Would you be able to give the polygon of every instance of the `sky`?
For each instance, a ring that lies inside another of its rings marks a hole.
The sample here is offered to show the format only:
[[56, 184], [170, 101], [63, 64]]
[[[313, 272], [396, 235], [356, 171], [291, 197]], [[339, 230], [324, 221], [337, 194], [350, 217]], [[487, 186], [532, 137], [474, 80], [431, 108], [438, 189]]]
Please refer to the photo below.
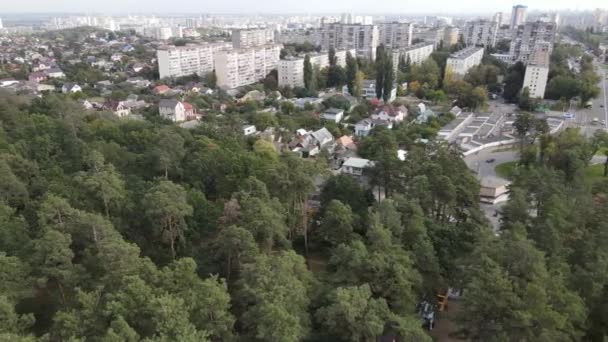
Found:
[[[358, 14], [414, 14], [418, 13], [433, 14], [446, 14], [489, 13], [498, 11], [509, 12], [515, 2], [507, 0], [435, 0], [431, 1], [409, 0], [0, 0], [0, 13], [62, 12], [73, 13], [93, 12], [98, 13], [213, 13], [331, 13], [352, 12]], [[599, 7], [608, 8], [608, 0], [532, 0], [523, 2], [531, 10], [594, 9]]]

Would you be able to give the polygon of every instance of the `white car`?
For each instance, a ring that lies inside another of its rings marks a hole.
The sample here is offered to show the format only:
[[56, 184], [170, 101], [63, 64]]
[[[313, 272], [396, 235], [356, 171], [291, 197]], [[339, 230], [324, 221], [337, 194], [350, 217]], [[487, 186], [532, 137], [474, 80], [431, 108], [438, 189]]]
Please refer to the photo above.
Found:
[[564, 113], [563, 117], [566, 119], [575, 119], [575, 114], [571, 113]]

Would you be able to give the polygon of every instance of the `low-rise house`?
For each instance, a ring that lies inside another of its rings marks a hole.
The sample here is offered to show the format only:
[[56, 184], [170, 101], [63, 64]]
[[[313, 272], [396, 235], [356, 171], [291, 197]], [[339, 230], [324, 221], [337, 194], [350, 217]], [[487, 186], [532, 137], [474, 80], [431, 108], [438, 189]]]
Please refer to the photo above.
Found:
[[265, 100], [266, 97], [265, 93], [257, 90], [252, 90], [247, 93], [241, 98], [237, 102], [242, 103], [248, 101], [256, 101], [260, 102]]
[[340, 169], [341, 174], [345, 174], [358, 177], [363, 175], [365, 169], [373, 166], [373, 162], [367, 159], [352, 157], [345, 160]]
[[37, 84], [36, 89], [39, 92], [49, 92], [54, 91], [56, 90], [55, 86], [46, 84]]
[[44, 73], [50, 78], [65, 78], [66, 76], [64, 72], [61, 69], [57, 68], [50, 68], [52, 69], [45, 70]]
[[480, 180], [480, 202], [490, 204], [494, 204], [508, 200], [508, 187], [510, 183], [509, 181], [496, 177], [489, 176], [484, 178]]
[[152, 92], [157, 95], [161, 95], [166, 93], [170, 91], [172, 89], [166, 85], [160, 85], [153, 88]]
[[300, 109], [304, 109], [307, 105], [314, 106], [312, 107], [318, 106], [322, 104], [323, 100], [322, 98], [298, 98], [292, 100], [296, 108]]
[[82, 89], [78, 84], [74, 83], [65, 83], [62, 87], [62, 93], [74, 93], [81, 92], [82, 90]]
[[164, 118], [171, 121], [176, 122], [186, 121], [186, 111], [182, 102], [172, 99], [164, 99], [159, 102], [159, 114]]
[[111, 111], [115, 115], [121, 118], [127, 116], [131, 114], [131, 109], [123, 104], [125, 103], [121, 101], [108, 101], [104, 106], [105, 109]]
[[437, 116], [435, 112], [434, 112], [430, 109], [428, 109], [424, 103], [420, 103], [419, 105], [418, 103], [419, 112], [418, 116], [416, 118], [416, 123], [418, 124], [422, 124], [428, 122], [429, 119]]
[[398, 106], [398, 107], [391, 105], [385, 105], [376, 109], [374, 113], [370, 117], [375, 120], [388, 121], [397, 124], [403, 122], [408, 112], [406, 106]]
[[327, 149], [325, 150], [333, 149], [334, 141], [334, 137], [325, 127], [313, 132], [309, 132], [301, 129], [296, 132], [296, 137], [287, 145], [292, 152], [300, 153], [302, 157], [316, 156], [322, 149]]
[[38, 83], [46, 80], [47, 78], [48, 80], [48, 75], [43, 72], [33, 72], [28, 75], [28, 80], [32, 82]]
[[[381, 100], [377, 98], [376, 89], [376, 81], [374, 80], [365, 80], [362, 82], [361, 95], [362, 97], [369, 100], [374, 99], [376, 99]], [[397, 91], [396, 87], [393, 87], [391, 91], [390, 96], [388, 102], [391, 102], [395, 100], [397, 95]], [[349, 92], [348, 91], [346, 87], [346, 92]]]
[[330, 108], [326, 110], [321, 114], [321, 118], [324, 120], [333, 122], [338, 123], [342, 120], [344, 115], [344, 110], [342, 109], [334, 108]]
[[0, 79], [0, 87], [7, 87], [18, 84], [20, 82], [12, 78], [8, 78], [6, 79]]
[[91, 110], [95, 108], [94, 107], [92, 103], [86, 99], [82, 100], [80, 100], [79, 103], [81, 104], [83, 108], [87, 110]]
[[151, 82], [141, 77], [133, 77], [128, 79], [127, 78], [126, 82], [138, 88], [146, 88], [150, 86], [151, 84]]
[[253, 125], [247, 125], [243, 126], [243, 135], [247, 136], [255, 134], [257, 131], [256, 127]]
[[379, 120], [368, 118], [360, 121], [355, 124], [355, 135], [359, 137], [363, 137], [368, 136], [375, 127], [379, 126], [383, 126], [389, 129], [393, 129], [393, 122], [385, 120]]
[[139, 63], [134, 63], [132, 67], [133, 72], [138, 73], [142, 71], [146, 66], [145, 64]]

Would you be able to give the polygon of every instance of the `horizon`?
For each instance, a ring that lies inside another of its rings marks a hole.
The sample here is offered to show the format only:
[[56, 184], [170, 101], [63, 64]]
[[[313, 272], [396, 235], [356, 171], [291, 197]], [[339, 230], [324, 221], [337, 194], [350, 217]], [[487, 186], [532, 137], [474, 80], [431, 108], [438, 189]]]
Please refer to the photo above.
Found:
[[248, 0], [235, 0], [227, 2], [199, 3], [193, 0], [175, 0], [170, 3], [159, 0], [147, 0], [144, 10], [141, 2], [132, 0], [107, 0], [102, 3], [89, 1], [67, 0], [22, 0], [4, 8], [0, 4], [0, 15], [26, 15], [63, 14], [67, 15], [82, 14], [119, 15], [186, 15], [190, 14], [229, 15], [335, 15], [346, 12], [361, 15], [466, 15], [489, 14], [499, 12], [510, 12], [514, 5], [526, 5], [529, 12], [591, 11], [597, 8], [608, 8], [604, 0], [580, 0], [574, 7], [571, 1], [563, 0], [535, 0], [520, 2], [501, 0], [490, 2], [482, 0], [469, 0], [464, 3], [442, 0], [430, 3], [394, 0], [379, 0], [372, 4], [363, 0], [340, 0], [329, 3], [319, 0], [309, 0], [305, 2], [287, 2], [279, 0], [262, 0], [255, 2]]

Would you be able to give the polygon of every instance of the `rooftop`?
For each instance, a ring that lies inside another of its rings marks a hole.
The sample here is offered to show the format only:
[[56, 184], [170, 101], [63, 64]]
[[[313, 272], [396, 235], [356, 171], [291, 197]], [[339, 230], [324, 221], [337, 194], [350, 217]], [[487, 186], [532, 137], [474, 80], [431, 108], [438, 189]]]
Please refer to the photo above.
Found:
[[458, 51], [453, 53], [449, 56], [449, 58], [456, 59], [465, 59], [471, 56], [480, 51], [483, 51], [484, 47], [479, 47], [471, 46]]

